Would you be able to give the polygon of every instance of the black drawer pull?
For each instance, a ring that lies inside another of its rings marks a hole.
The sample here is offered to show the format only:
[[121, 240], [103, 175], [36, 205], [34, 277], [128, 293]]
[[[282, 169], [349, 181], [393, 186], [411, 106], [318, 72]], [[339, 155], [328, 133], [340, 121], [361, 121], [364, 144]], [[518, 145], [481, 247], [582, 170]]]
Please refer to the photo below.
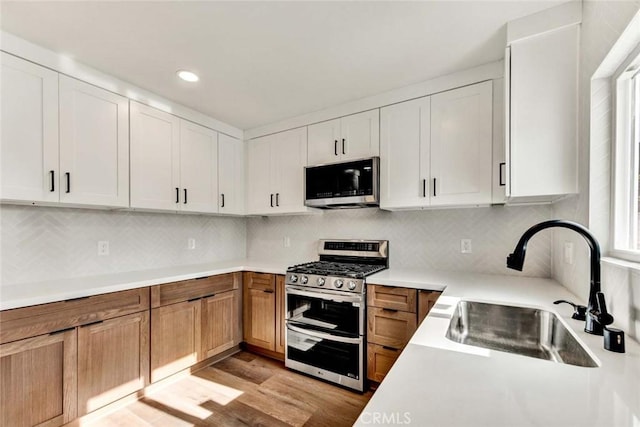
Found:
[[263, 292], [268, 293], [274, 293], [274, 290], [268, 289], [264, 289]]
[[95, 325], [102, 323], [103, 323], [103, 320], [98, 320], [100, 321], [97, 321], [82, 325], [80, 326], [83, 328]]
[[386, 346], [382, 346], [382, 348], [388, 350], [396, 352], [399, 350], [397, 349], [392, 347]]
[[193, 280], [202, 280], [207, 279], [211, 276], [204, 276], [196, 278]]
[[71, 331], [75, 329], [74, 327], [69, 327], [71, 328], [66, 328], [61, 330], [55, 331], [50, 333], [49, 335], [54, 335], [61, 334], [66, 332]]
[[72, 302], [87, 299], [91, 298], [88, 296], [84, 297], [81, 297], [69, 299], [68, 299], [63, 302]]
[[209, 294], [202, 297], [204, 299], [210, 298], [215, 296], [217, 294], [213, 293], [211, 294]]
[[400, 310], [388, 308], [382, 308], [383, 311], [392, 312], [394, 313], [399, 311]]
[[187, 302], [193, 302], [201, 299], [203, 297], [194, 297], [196, 298], [188, 299]]

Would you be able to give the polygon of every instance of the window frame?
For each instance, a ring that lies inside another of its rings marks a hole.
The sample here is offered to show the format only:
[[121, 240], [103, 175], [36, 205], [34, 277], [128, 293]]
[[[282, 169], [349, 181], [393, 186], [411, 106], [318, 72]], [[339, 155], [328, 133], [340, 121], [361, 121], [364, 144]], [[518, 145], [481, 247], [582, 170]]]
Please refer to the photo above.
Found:
[[615, 257], [631, 261], [640, 262], [640, 235], [638, 194], [639, 190], [638, 174], [640, 165], [640, 45], [638, 45], [611, 77], [613, 100], [612, 152], [611, 207], [611, 254]]

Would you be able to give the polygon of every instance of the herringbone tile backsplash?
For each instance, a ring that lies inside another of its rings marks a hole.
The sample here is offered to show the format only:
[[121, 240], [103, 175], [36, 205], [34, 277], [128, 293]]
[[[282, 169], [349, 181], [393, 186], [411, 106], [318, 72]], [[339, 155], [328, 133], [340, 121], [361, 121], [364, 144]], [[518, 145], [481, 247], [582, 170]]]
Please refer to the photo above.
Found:
[[[280, 260], [290, 263], [317, 259], [317, 241], [324, 238], [385, 239], [390, 241], [390, 267], [411, 268], [430, 268], [482, 272], [500, 274], [522, 274], [530, 276], [549, 277], [551, 273], [551, 232], [542, 233], [534, 238], [529, 246], [524, 273], [518, 273], [505, 268], [506, 257], [513, 249], [522, 233], [532, 225], [550, 218], [551, 209], [549, 205], [530, 207], [501, 207], [393, 212], [370, 209], [327, 211], [320, 215], [250, 218], [247, 224], [247, 253], [250, 258]], [[460, 239], [472, 239], [472, 254], [460, 254]], [[283, 240], [286, 235], [290, 238], [291, 247], [284, 247]]]
[[[242, 258], [245, 256], [246, 233], [246, 220], [242, 218], [233, 218], [191, 215], [90, 210], [86, 209], [54, 208], [4, 205], [0, 208], [2, 286], [26, 282], [157, 268]], [[110, 256], [97, 256], [97, 243], [100, 239], [109, 241]], [[187, 249], [188, 238], [196, 238], [196, 248], [192, 251]]]

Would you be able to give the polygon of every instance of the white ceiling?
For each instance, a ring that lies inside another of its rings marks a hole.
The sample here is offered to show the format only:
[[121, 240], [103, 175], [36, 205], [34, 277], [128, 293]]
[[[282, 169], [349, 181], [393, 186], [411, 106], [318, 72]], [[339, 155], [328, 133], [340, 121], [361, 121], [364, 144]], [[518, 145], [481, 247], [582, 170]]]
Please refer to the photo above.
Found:
[[[504, 55], [506, 22], [559, 4], [564, 1], [476, 1], [373, 2], [216, 2], [212, 1], [114, 2], [87, 1], [71, 2], [21, 2], [2, 1], [1, 28], [6, 31], [53, 50], [242, 129], [247, 129], [322, 109], [500, 59]], [[174, 73], [182, 68], [194, 71], [202, 78], [196, 85], [178, 81]]]

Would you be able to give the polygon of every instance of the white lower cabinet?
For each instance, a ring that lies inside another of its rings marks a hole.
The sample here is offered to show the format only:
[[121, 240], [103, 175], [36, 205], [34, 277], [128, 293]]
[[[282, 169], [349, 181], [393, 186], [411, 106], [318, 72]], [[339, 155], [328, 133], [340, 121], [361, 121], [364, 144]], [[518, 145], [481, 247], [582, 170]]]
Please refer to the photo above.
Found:
[[310, 211], [304, 205], [304, 170], [307, 160], [307, 128], [304, 127], [254, 139], [248, 143], [247, 152], [247, 214], [266, 215], [297, 213], [302, 213]]
[[2, 166], [2, 200], [22, 203], [61, 203], [84, 206], [127, 207], [129, 202], [129, 122], [127, 98], [52, 71], [2, 52], [2, 92], [1, 96], [2, 122], [1, 150]]
[[492, 195], [492, 81], [485, 82], [398, 104], [381, 109], [381, 208], [390, 210], [422, 208], [436, 206], [453, 206], [490, 204]]

